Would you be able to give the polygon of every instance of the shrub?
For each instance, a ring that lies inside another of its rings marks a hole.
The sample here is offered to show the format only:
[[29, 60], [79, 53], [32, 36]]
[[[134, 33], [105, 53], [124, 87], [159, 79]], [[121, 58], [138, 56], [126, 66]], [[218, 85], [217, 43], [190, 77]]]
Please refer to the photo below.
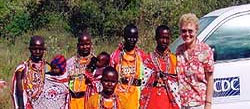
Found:
[[132, 0], [128, 1], [124, 0], [115, 0], [117, 1], [109, 0], [97, 0], [99, 1], [93, 0], [86, 0], [80, 2], [79, 5], [72, 7], [71, 14], [69, 21], [71, 27], [72, 33], [76, 36], [80, 35], [82, 31], [87, 31], [87, 30], [91, 32], [93, 36], [99, 36], [103, 38], [108, 38], [119, 35], [120, 37], [122, 28], [127, 24], [132, 22], [136, 23], [135, 22], [138, 16], [139, 8], [139, 4], [137, 0]]
[[[11, 39], [15, 39], [17, 36], [21, 36], [22, 34], [27, 32], [29, 30], [34, 30], [38, 29], [44, 25], [48, 22], [47, 17], [46, 15], [45, 17], [44, 11], [41, 5], [37, 4], [34, 2], [33, 1], [25, 2], [23, 4], [16, 6], [16, 2], [17, 4], [18, 2], [13, 1], [11, 2], [7, 2], [3, 4], [4, 8], [4, 9], [0, 11], [8, 11], [6, 12], [1, 17], [1, 29], [0, 27], [1, 36], [6, 37]], [[25, 8], [20, 8], [20, 7], [24, 7]]]

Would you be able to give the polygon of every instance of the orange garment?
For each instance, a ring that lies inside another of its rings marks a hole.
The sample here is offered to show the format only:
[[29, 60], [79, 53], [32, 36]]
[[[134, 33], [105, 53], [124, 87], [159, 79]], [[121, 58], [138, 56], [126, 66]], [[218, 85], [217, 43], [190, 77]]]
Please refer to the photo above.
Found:
[[84, 105], [85, 101], [84, 96], [83, 98], [71, 98], [70, 103], [70, 109], [86, 109], [84, 107], [86, 106]]
[[[83, 97], [81, 98], [71, 98], [70, 103], [70, 109], [84, 109], [85, 98]], [[74, 89], [73, 90], [77, 92], [86, 91], [87, 87], [87, 85], [85, 83], [85, 79], [84, 79], [80, 81], [79, 79], [75, 79], [75, 82], [73, 86]]]
[[[95, 94], [89, 98], [90, 99], [86, 102], [85, 109], [100, 109], [101, 105], [100, 107], [101, 103], [100, 105], [101, 95], [97, 93]], [[118, 96], [115, 101], [116, 101], [116, 103], [117, 109], [121, 109], [120, 104], [119, 96]], [[115, 103], [112, 101], [108, 102], [103, 103], [110, 106], [110, 107], [114, 105]], [[113, 109], [112, 107], [111, 109]]]
[[[137, 54], [136, 56], [135, 50], [131, 50], [133, 51], [127, 52], [122, 56], [121, 67], [120, 69], [118, 65], [116, 68], [119, 72], [122, 72], [121, 77], [125, 77], [130, 78], [133, 76], [134, 78], [139, 79], [140, 73], [140, 64], [141, 60], [139, 56]], [[139, 101], [138, 103], [139, 98], [139, 94], [140, 90], [138, 86], [129, 85], [120, 83], [117, 87], [118, 87], [117, 93], [120, 97], [121, 95], [121, 104], [124, 109], [137, 109], [139, 106]], [[126, 67], [128, 71], [127, 72], [125, 71]], [[132, 72], [134, 73], [135, 71], [135, 74], [131, 74]], [[132, 68], [134, 67], [135, 69]]]
[[[179, 109], [178, 105], [175, 103], [173, 103], [174, 99], [173, 100], [173, 95], [165, 88], [168, 86], [162, 87], [157, 87], [153, 86], [153, 84], [157, 77], [156, 74], [158, 72], [155, 72], [150, 78], [147, 84], [148, 86], [142, 90], [142, 99], [140, 100], [140, 104], [143, 109]], [[159, 65], [156, 65], [154, 62], [154, 66], [159, 68], [155, 68], [163, 72], [167, 72], [170, 74], [176, 74], [176, 65], [177, 61], [176, 60], [176, 56], [171, 53], [169, 53], [169, 63], [165, 62], [167, 61], [161, 58], [152, 57], [152, 55], [151, 55], [151, 59], [153, 61], [158, 61]], [[156, 58], [154, 59], [152, 59], [152, 58]], [[162, 82], [161, 80], [160, 82]], [[167, 66], [169, 67], [166, 67]], [[166, 69], [167, 68], [169, 69]]]
[[90, 56], [84, 57], [75, 56], [67, 60], [67, 65], [66, 72], [69, 73], [70, 80], [69, 81], [69, 90], [74, 93], [85, 92], [85, 95], [79, 98], [73, 98], [71, 94], [70, 103], [70, 109], [84, 109], [85, 105], [85, 101], [87, 100], [88, 92], [87, 93], [88, 85], [87, 83], [86, 85], [86, 80], [87, 78], [86, 73], [86, 69], [85, 69], [88, 63], [89, 63], [92, 56], [93, 55], [88, 55]]
[[[119, 77], [120, 79], [125, 77], [129, 79], [130, 81], [132, 77], [133, 78], [138, 80], [141, 79], [141, 81], [144, 77], [144, 66], [143, 61], [147, 56], [142, 50], [137, 47], [135, 47], [132, 51], [128, 52], [124, 51], [122, 45], [120, 45], [111, 55], [111, 65], [116, 68], [116, 69], [119, 73]], [[127, 83], [129, 84], [124, 84], [119, 81], [118, 85], [117, 83], [117, 88], [116, 92], [118, 96], [119, 96], [121, 101], [121, 105], [122, 109], [139, 109], [139, 105], [140, 91], [141, 86], [137, 86]]]
[[78, 78], [77, 78], [74, 80], [73, 91], [81, 92], [82, 91], [86, 91], [87, 87], [87, 84], [85, 82], [86, 79], [84, 77], [82, 80]]

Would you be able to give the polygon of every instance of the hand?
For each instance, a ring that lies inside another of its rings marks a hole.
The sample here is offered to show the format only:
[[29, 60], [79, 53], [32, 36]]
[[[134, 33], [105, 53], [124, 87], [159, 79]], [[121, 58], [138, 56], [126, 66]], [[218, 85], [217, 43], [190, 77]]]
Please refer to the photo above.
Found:
[[120, 79], [123, 84], [128, 84], [129, 82], [128, 78], [124, 77]]
[[168, 77], [167, 73], [161, 72], [160, 72], [159, 76], [164, 82], [167, 81], [167, 75]]
[[205, 105], [204, 109], [211, 109], [212, 104], [210, 103], [212, 102], [206, 102]]

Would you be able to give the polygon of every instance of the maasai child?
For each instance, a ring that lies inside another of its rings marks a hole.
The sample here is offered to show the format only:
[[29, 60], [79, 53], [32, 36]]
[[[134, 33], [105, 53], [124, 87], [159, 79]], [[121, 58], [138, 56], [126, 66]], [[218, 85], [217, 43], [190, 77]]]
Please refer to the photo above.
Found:
[[110, 55], [106, 52], [101, 52], [97, 57], [96, 59], [96, 57], [92, 57], [90, 64], [87, 67], [88, 71], [90, 72], [93, 77], [93, 79], [88, 81], [92, 82], [91, 83], [91, 86], [86, 89], [90, 92], [89, 93], [93, 94], [101, 91], [102, 90], [102, 86], [101, 85], [100, 80], [102, 76], [103, 69], [107, 66], [109, 65], [110, 59]]
[[109, 65], [110, 61], [110, 55], [106, 52], [101, 52], [97, 57], [97, 61], [96, 66], [97, 68], [95, 72], [94, 73], [94, 77], [98, 80], [100, 80], [102, 75], [103, 69], [107, 66]]
[[116, 95], [115, 91], [117, 83], [118, 83], [118, 72], [112, 67], [109, 66], [104, 68], [101, 79], [101, 83], [103, 87], [103, 90], [99, 93], [94, 94], [96, 95], [91, 96], [87, 102], [86, 107], [86, 109], [121, 109], [120, 106], [120, 100], [118, 95]]
[[138, 40], [138, 30], [136, 26], [132, 24], [128, 25], [124, 28], [124, 38], [125, 42], [124, 43], [119, 45], [118, 49], [117, 49], [112, 53], [111, 58], [111, 66], [113, 66], [119, 73], [119, 83], [117, 87], [117, 94], [121, 97], [122, 103], [121, 101], [122, 108], [129, 109], [138, 109], [139, 107], [140, 90], [141, 90], [143, 82], [141, 81], [145, 80], [145, 70], [143, 62], [145, 58], [147, 56], [144, 52], [143, 50], [136, 46], [136, 44]]
[[44, 40], [41, 36], [32, 36], [30, 42], [29, 49], [31, 54], [30, 58], [26, 61], [25, 61], [16, 68], [13, 78], [13, 81], [12, 94], [14, 102], [14, 108], [19, 109], [32, 109], [33, 105], [38, 103], [37, 100], [40, 96], [44, 86], [45, 74], [46, 71], [47, 73], [50, 69], [50, 67], [47, 63], [43, 57], [45, 50], [46, 50]]
[[45, 82], [44, 86], [43, 91], [40, 96], [38, 100], [39, 103], [33, 106], [34, 109], [68, 109], [69, 103], [69, 99], [68, 80], [68, 76], [66, 72], [65, 74], [66, 64], [66, 60], [63, 55], [58, 55], [54, 57], [54, 58], [51, 62], [51, 71], [46, 73], [45, 76]]
[[66, 72], [68, 73], [70, 81], [69, 79], [70, 100], [70, 109], [84, 109], [85, 106], [84, 106], [86, 98], [89, 96], [89, 93], [85, 92], [87, 91], [88, 83], [86, 83], [88, 76], [86, 72], [87, 65], [90, 63], [91, 59], [94, 55], [92, 52], [92, 45], [91, 38], [90, 34], [86, 33], [83, 33], [79, 38], [78, 36], [77, 50], [77, 54], [78, 55], [74, 56], [68, 60], [67, 59], [67, 63]]
[[168, 47], [170, 43], [171, 39], [171, 35], [169, 27], [165, 25], [157, 26], [155, 38], [157, 45], [154, 52], [151, 53], [149, 58], [154, 68], [154, 72], [151, 76], [149, 80], [147, 82], [145, 87], [142, 91], [141, 97], [140, 104], [141, 109], [179, 109], [180, 107], [180, 100], [177, 89], [178, 87], [177, 83], [176, 64], [177, 60], [175, 55], [172, 53]]

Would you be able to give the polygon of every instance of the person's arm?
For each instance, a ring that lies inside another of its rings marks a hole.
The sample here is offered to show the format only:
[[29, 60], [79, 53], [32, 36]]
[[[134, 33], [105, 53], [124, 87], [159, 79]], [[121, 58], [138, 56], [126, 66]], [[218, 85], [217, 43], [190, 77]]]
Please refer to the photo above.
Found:
[[212, 104], [213, 88], [214, 80], [213, 80], [214, 64], [214, 56], [213, 51], [209, 48], [207, 52], [203, 52], [205, 53], [205, 56], [207, 56], [204, 62], [205, 78], [206, 76], [207, 84], [206, 96], [205, 105], [205, 109], [211, 109]]
[[65, 101], [66, 105], [65, 103], [65, 109], [70, 109], [70, 94], [69, 91], [66, 95], [66, 99]]
[[213, 72], [207, 72], [205, 73], [207, 82], [206, 98], [205, 105], [205, 109], [211, 109], [212, 102], [213, 90], [213, 82], [214, 84], [213, 77]]
[[13, 84], [17, 86], [15, 86], [16, 88], [16, 93], [13, 95], [16, 96], [17, 100], [16, 102], [18, 103], [16, 103], [18, 107], [15, 107], [19, 109], [24, 109], [23, 94], [22, 78], [22, 76], [23, 72], [17, 71], [15, 72], [16, 80], [16, 84]]

